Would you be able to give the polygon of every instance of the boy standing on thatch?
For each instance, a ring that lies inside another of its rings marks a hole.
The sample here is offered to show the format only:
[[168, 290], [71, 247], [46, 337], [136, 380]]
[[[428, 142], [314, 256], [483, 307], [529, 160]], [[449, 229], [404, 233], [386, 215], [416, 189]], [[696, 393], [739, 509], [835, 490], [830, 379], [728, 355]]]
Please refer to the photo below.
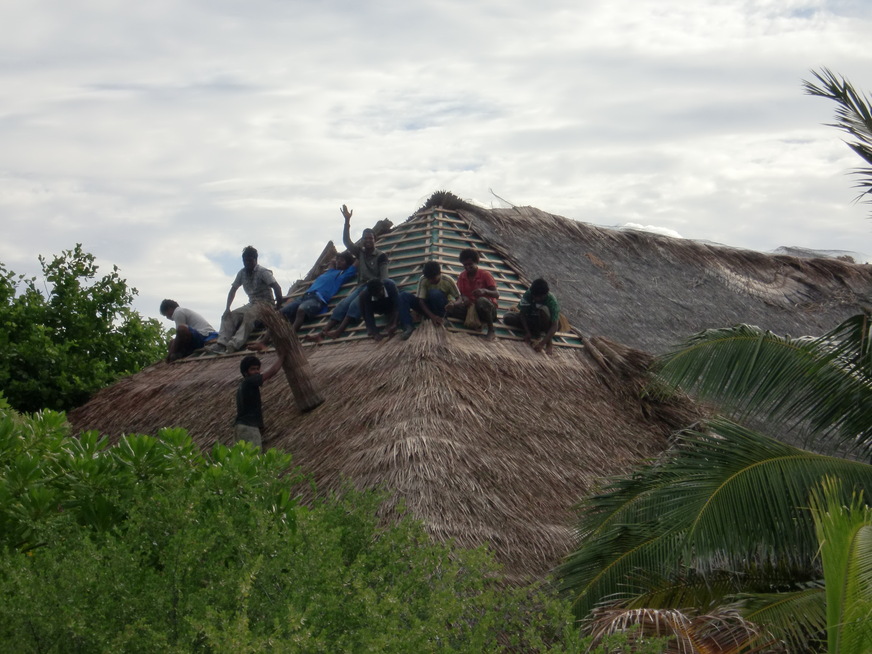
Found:
[[399, 294], [399, 321], [403, 329], [401, 337], [405, 341], [411, 336], [413, 329], [411, 313], [412, 309], [431, 320], [435, 326], [441, 326], [446, 313], [447, 302], [457, 300], [460, 296], [459, 289], [452, 279], [442, 275], [440, 264], [436, 261], [426, 261], [423, 266], [423, 275], [419, 282], [416, 294], [408, 291]]
[[261, 374], [261, 362], [256, 356], [248, 355], [243, 358], [240, 364], [240, 370], [243, 378], [238, 387], [236, 400], [237, 408], [237, 414], [235, 422], [235, 442], [242, 440], [250, 442], [258, 447], [262, 447], [262, 433], [264, 429], [260, 391], [260, 387], [277, 373], [283, 364], [280, 356], [272, 366]]
[[375, 231], [368, 228], [363, 230], [360, 247], [350, 239], [350, 222], [353, 212], [343, 205], [340, 210], [344, 218], [343, 241], [349, 252], [357, 258], [358, 286], [335, 307], [327, 324], [320, 334], [308, 336], [307, 340], [321, 342], [325, 336], [336, 338], [342, 333], [350, 321], [359, 322], [362, 316], [359, 298], [367, 283], [372, 280], [382, 280], [386, 287], [393, 286], [395, 293], [396, 289], [393, 281], [388, 278], [388, 258], [386, 254], [375, 247], [376, 241]]
[[530, 287], [523, 295], [516, 310], [509, 311], [503, 317], [503, 322], [510, 327], [524, 330], [524, 342], [532, 345], [532, 338], [538, 338], [544, 330], [545, 336], [532, 347], [538, 352], [545, 350], [549, 355], [553, 351], [552, 340], [558, 329], [561, 317], [559, 305], [555, 296], [551, 293], [547, 283], [544, 279], [540, 278], [533, 281]]
[[176, 330], [176, 335], [170, 342], [166, 361], [171, 362], [177, 359], [189, 356], [197, 349], [203, 348], [206, 343], [217, 338], [218, 334], [203, 316], [192, 310], [180, 307], [178, 303], [170, 299], [166, 299], [161, 302], [159, 310], [162, 316], [175, 322]]
[[[252, 246], [247, 246], [242, 253], [243, 268], [239, 271], [230, 288], [217, 342], [206, 349], [214, 353], [235, 352], [244, 345], [253, 329], [255, 321], [255, 305], [261, 302], [271, 302], [274, 297], [277, 308], [281, 308], [283, 299], [281, 289], [270, 270], [258, 265], [258, 251]], [[237, 291], [241, 285], [249, 298], [249, 303], [231, 312], [231, 307]]]
[[497, 315], [497, 302], [499, 295], [496, 283], [492, 275], [479, 267], [480, 256], [475, 249], [463, 249], [459, 255], [459, 260], [464, 269], [457, 281], [460, 296], [458, 300], [449, 304], [446, 309], [452, 317], [466, 321], [470, 308], [474, 306], [479, 322], [487, 326], [486, 340], [495, 341], [494, 321]]

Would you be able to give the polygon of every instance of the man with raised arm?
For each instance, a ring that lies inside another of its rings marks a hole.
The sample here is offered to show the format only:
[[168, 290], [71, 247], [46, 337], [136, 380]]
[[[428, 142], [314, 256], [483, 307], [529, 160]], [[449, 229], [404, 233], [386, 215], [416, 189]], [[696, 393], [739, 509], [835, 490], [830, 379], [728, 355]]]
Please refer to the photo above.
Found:
[[332, 338], [338, 337], [351, 321], [359, 322], [362, 316], [359, 298], [362, 291], [370, 280], [381, 280], [390, 293], [390, 287], [396, 290], [394, 282], [388, 278], [388, 256], [376, 247], [376, 237], [374, 231], [368, 228], [363, 230], [360, 247], [352, 241], [350, 235], [350, 223], [353, 212], [343, 205], [340, 210], [344, 218], [343, 241], [349, 252], [357, 258], [358, 286], [334, 308], [330, 318], [322, 333], [311, 336], [310, 340], [321, 342], [325, 336]]

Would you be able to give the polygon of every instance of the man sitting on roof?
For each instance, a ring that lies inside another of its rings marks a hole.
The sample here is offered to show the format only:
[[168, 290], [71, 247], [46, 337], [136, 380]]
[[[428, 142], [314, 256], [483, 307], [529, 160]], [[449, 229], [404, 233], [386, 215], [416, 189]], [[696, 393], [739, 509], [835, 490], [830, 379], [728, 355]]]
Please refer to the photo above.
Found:
[[[271, 271], [257, 264], [259, 252], [252, 246], [247, 246], [242, 253], [243, 268], [239, 271], [230, 288], [217, 342], [206, 349], [213, 353], [234, 352], [242, 348], [254, 327], [256, 303], [270, 302], [274, 299], [278, 309], [282, 304], [282, 292]], [[249, 303], [232, 311], [230, 309], [237, 291], [241, 285], [248, 296]]]
[[490, 341], [495, 340], [494, 322], [497, 316], [497, 300], [499, 296], [496, 283], [492, 275], [479, 267], [480, 256], [475, 249], [463, 249], [459, 255], [459, 260], [464, 268], [456, 283], [461, 296], [457, 301], [450, 303], [447, 307], [447, 311], [450, 316], [464, 321], [471, 307], [474, 306], [480, 323], [487, 325], [486, 339]]
[[199, 314], [191, 309], [181, 308], [178, 303], [170, 299], [165, 299], [161, 302], [159, 310], [161, 315], [175, 322], [176, 334], [170, 343], [166, 361], [171, 362], [190, 355], [197, 349], [203, 348], [205, 344], [217, 338], [218, 334], [208, 322]]
[[376, 279], [388, 281], [388, 258], [386, 254], [375, 247], [376, 237], [372, 229], [364, 229], [362, 235], [362, 246], [357, 245], [350, 239], [350, 222], [353, 211], [348, 209], [346, 205], [342, 205], [341, 212], [344, 218], [343, 241], [349, 252], [356, 257], [358, 272], [358, 286], [335, 307], [327, 324], [322, 332], [316, 335], [311, 335], [306, 339], [321, 342], [325, 336], [332, 338], [338, 337], [351, 321], [359, 322], [362, 316], [359, 300], [362, 290], [369, 281]]
[[295, 334], [306, 318], [314, 318], [326, 310], [329, 302], [342, 285], [354, 278], [357, 274], [357, 270], [354, 264], [354, 255], [347, 251], [337, 254], [327, 271], [319, 275], [303, 295], [285, 306], [281, 310], [281, 314], [293, 323], [292, 329]]
[[545, 336], [532, 347], [538, 352], [545, 348], [546, 353], [551, 354], [553, 350], [552, 345], [552, 339], [557, 332], [561, 316], [559, 306], [555, 296], [551, 293], [547, 283], [544, 279], [540, 278], [533, 281], [530, 287], [523, 295], [516, 309], [508, 312], [503, 316], [503, 322], [512, 328], [524, 330], [524, 342], [532, 345], [532, 339], [540, 337], [541, 333], [545, 331]]
[[398, 295], [396, 286], [392, 280], [373, 279], [369, 281], [359, 298], [361, 312], [364, 318], [367, 330], [367, 334], [377, 342], [382, 339], [381, 333], [375, 323], [375, 314], [382, 314], [388, 317], [387, 335], [392, 336], [396, 330], [398, 310]]
[[449, 277], [442, 275], [440, 264], [436, 261], [426, 261], [423, 266], [423, 276], [420, 278], [416, 294], [408, 291], [399, 294], [399, 321], [403, 328], [402, 339], [406, 340], [411, 336], [413, 329], [411, 313], [412, 309], [431, 320], [435, 326], [441, 326], [446, 313], [446, 306], [450, 300], [457, 300], [460, 296], [457, 286], [453, 280]]

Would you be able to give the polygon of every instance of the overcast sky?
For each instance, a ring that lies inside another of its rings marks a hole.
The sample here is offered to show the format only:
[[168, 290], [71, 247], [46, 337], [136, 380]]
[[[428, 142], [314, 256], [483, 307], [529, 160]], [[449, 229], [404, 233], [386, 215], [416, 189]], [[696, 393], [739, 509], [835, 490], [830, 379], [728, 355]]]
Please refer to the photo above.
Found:
[[436, 190], [445, 189], [483, 206], [529, 205], [580, 221], [609, 226], [632, 224], [657, 227], [675, 235], [767, 251], [782, 245], [872, 253], [870, 206], [856, 203], [849, 171], [861, 163], [831, 126], [835, 104], [803, 94], [800, 81], [824, 65], [844, 75], [860, 89], [872, 92], [872, 3], [868, 0], [464, 0], [155, 0], [132, 2], [105, 0], [7, 0], [0, 9], [0, 261], [15, 272], [37, 274], [37, 255], [53, 255], [80, 242], [108, 271], [113, 263], [140, 293], [135, 308], [154, 318], [161, 298], [169, 297], [204, 314], [216, 327], [243, 246], [253, 243], [284, 289], [307, 272], [328, 240], [341, 241], [341, 203], [354, 208], [353, 236], [382, 217], [400, 223]]

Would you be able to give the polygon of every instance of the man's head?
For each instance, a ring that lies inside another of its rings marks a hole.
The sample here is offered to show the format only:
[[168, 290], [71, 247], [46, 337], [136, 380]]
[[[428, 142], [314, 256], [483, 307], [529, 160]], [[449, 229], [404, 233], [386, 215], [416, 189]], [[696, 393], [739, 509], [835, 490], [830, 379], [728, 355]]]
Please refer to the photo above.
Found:
[[370, 253], [374, 252], [376, 240], [375, 232], [372, 229], [368, 228], [363, 230], [362, 235], [362, 246], [365, 252]]
[[334, 260], [334, 264], [335, 268], [341, 270], [345, 270], [352, 266], [354, 262], [354, 257], [349, 251], [345, 251], [337, 254]]
[[380, 279], [372, 279], [367, 284], [367, 292], [371, 298], [381, 298], [385, 297], [386, 293], [383, 281]]
[[164, 299], [160, 305], [160, 314], [168, 319], [172, 319], [174, 311], [179, 306], [178, 303], [173, 300], [169, 299]]
[[240, 370], [243, 377], [246, 377], [260, 372], [261, 362], [258, 357], [251, 355], [246, 355], [240, 363]]
[[461, 251], [458, 258], [461, 264], [469, 275], [474, 275], [478, 268], [478, 264], [480, 260], [480, 256], [476, 250], [469, 248]]
[[253, 246], [249, 245], [242, 250], [242, 258], [243, 266], [248, 272], [252, 271], [257, 264], [258, 258], [258, 251]]
[[546, 298], [550, 290], [547, 282], [542, 278], [538, 278], [531, 283], [530, 292], [532, 299], [541, 302]]
[[434, 284], [436, 284], [440, 281], [441, 275], [441, 265], [436, 261], [426, 261], [423, 266], [423, 276], [429, 281]]

